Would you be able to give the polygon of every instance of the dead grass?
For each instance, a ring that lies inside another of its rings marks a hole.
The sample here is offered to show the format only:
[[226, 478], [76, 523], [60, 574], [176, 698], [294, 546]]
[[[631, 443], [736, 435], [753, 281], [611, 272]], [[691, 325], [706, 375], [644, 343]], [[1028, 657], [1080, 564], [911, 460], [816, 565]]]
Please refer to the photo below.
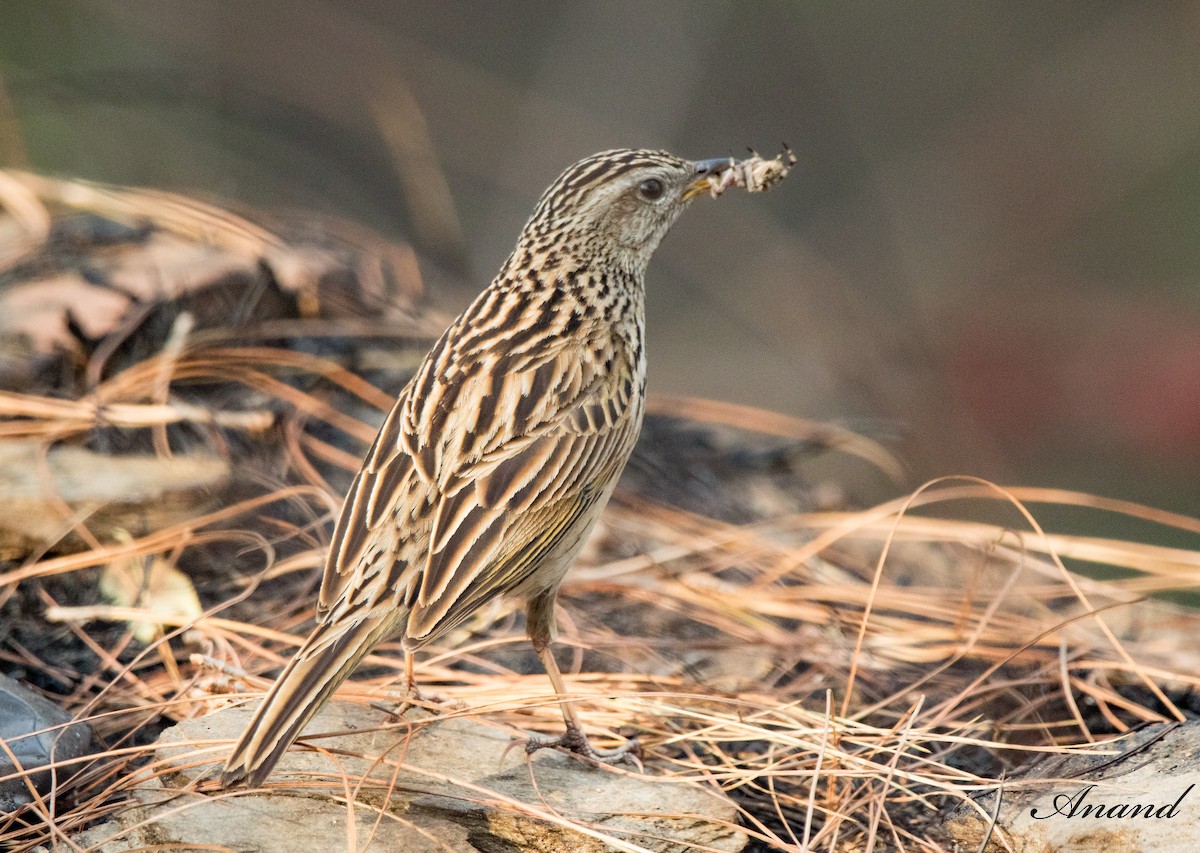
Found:
[[[867, 511], [799, 514], [734, 526], [628, 497], [615, 503], [607, 523], [608, 539], [638, 543], [638, 554], [580, 565], [568, 587], [563, 646], [601, 655], [613, 665], [571, 675], [586, 721], [596, 732], [638, 731], [652, 774], [680, 784], [716, 785], [740, 803], [745, 829], [766, 849], [941, 849], [923, 826], [937, 808], [998, 785], [998, 772], [1037, 752], [1103, 749], [1137, 722], [1183, 717], [1172, 699], [1200, 683], [1186, 630], [1195, 616], [1144, 596], [1196, 583], [1200, 551], [1043, 532], [1030, 505], [1053, 502], [1125, 513], [1195, 533], [1198, 520], [1077, 494], [1000, 487], [968, 478], [949, 478]], [[53, 841], [121, 808], [126, 794], [163, 769], [137, 735], [148, 724], [200, 715], [258, 691], [301, 639], [307, 604], [289, 608], [270, 624], [251, 624], [222, 616], [234, 602], [219, 601], [200, 619], [165, 625], [162, 639], [132, 656], [128, 632], [107, 647], [88, 637], [90, 623], [149, 619], [144, 609], [106, 605], [62, 607], [43, 593], [46, 621], [68, 626], [103, 662], [98, 673], [56, 673], [78, 686], [67, 702], [79, 718], [92, 723], [109, 748], [79, 763], [58, 765], [56, 791], [0, 824], [0, 839], [19, 848]], [[518, 628], [502, 628], [511, 613], [498, 606], [450, 645], [425, 656], [418, 675], [446, 704], [529, 730], [553, 732], [560, 722], [545, 678], [498, 665], [489, 652], [523, 642]], [[308, 499], [328, 513], [335, 498], [315, 485], [296, 485], [121, 544], [37, 560], [0, 574], [0, 597], [22, 585], [131, 557], [171, 554], [184, 566], [188, 549], [214, 538], [239, 541], [254, 552], [268, 578], [309, 571], [321, 562], [320, 547], [274, 560], [258, 512], [283, 500]], [[941, 503], [965, 500], [1007, 503], [1022, 522], [1004, 526], [933, 517]], [[384, 647], [369, 662], [385, 670], [347, 685], [339, 695], [351, 701], [374, 702], [399, 678], [399, 658]], [[745, 654], [749, 649], [762, 667], [751, 679], [691, 677], [683, 660]], [[251, 377], [249, 364], [207, 357], [177, 362], [180, 371], [214, 371], [271, 392], [280, 386]], [[282, 398], [361, 440], [371, 431], [293, 392]], [[1100, 581], [1069, 571], [1063, 557], [1127, 570], [1127, 577]], [[622, 633], [619, 613], [650, 608], [638, 632]], [[63, 435], [62, 424], [49, 409], [21, 423], [59, 423], [41, 434]], [[238, 596], [258, 595], [252, 583]]]
[[[1195, 613], [1148, 596], [1197, 584], [1200, 551], [1046, 531], [1038, 525], [1038, 506], [1055, 504], [1127, 516], [1197, 535], [1200, 519], [1073, 492], [1000, 486], [960, 476], [928, 483], [904, 497], [860, 511], [781, 513], [747, 524], [730, 524], [622, 492], [610, 507], [601, 538], [566, 586], [561, 641], [585, 724], [600, 735], [638, 732], [653, 779], [721, 789], [738, 804], [742, 826], [760, 850], [943, 850], [935, 819], [939, 809], [995, 787], [1017, 766], [1045, 752], [1111, 751], [1120, 735], [1144, 721], [1183, 719], [1178, 704], [1199, 686]], [[93, 727], [106, 749], [81, 761], [58, 763], [52, 793], [0, 819], [0, 845], [19, 850], [46, 843], [73, 849], [69, 835], [127, 807], [130, 793], [166, 770], [149, 743], [160, 727], [254, 697], [302, 639], [312, 608], [312, 577], [322, 561], [322, 538], [340, 497], [328, 480], [354, 470], [375, 428], [336, 400], [382, 410], [392, 399], [343, 364], [278, 347], [237, 345], [211, 334], [189, 336], [68, 398], [52, 393], [0, 394], [0, 439], [86, 440], [104, 431], [139, 434], [160, 453], [183, 452], [166, 428], [201, 423], [227, 455], [240, 435], [277, 442], [283, 460], [264, 488], [198, 517], [118, 542], [77, 515], [65, 525], [94, 547], [75, 553], [40, 553], [0, 572], [0, 603], [33, 602], [19, 617], [66, 634], [97, 663], [85, 672], [55, 657], [55, 648], [0, 644], [0, 661], [69, 688], [55, 698]], [[418, 677], [447, 713], [468, 713], [531, 731], [556, 732], [561, 721], [546, 678], [526, 671], [523, 634], [511, 605], [498, 603], [419, 663]], [[63, 589], [91, 590], [96, 568], [130, 558], [162, 558], [206, 580], [203, 617], [162, 622], [161, 638], [141, 649], [123, 624], [151, 619], [145, 607], [61, 595]], [[902, 467], [878, 444], [843, 430], [728, 404], [676, 399], [656, 402], [672, 413], [819, 443], [868, 461], [889, 477], [902, 478]], [[338, 696], [347, 701], [376, 702], [402, 678], [402, 657], [385, 644]], [[242, 390], [258, 403], [252, 407], [186, 402], [168, 391], [189, 382]], [[21, 195], [30, 242], [46, 239], [34, 190], [50, 190], [25, 175], [2, 191]], [[213, 215], [220, 241], [279, 252], [274, 237]], [[142, 215], [165, 199], [146, 194], [131, 212], [127, 196], [89, 196], [110, 211]], [[197, 214], [166, 205], [169, 226], [190, 235]], [[219, 578], [196, 556], [218, 546], [230, 558]], [[620, 849], [641, 850], [637, 841], [586, 828]], [[1121, 572], [1105, 581], [1078, 570], [1087, 565]], [[499, 808], [536, 809], [478, 790]], [[347, 778], [331, 795], [352, 800], [357, 781]], [[197, 743], [197, 758], [220, 749]]]

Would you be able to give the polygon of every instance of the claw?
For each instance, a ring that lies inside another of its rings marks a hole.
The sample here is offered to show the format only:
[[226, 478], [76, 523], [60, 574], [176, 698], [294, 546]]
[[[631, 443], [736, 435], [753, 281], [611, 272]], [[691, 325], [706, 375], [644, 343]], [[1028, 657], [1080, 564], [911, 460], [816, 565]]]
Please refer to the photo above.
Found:
[[420, 707], [427, 701], [419, 690], [413, 689], [406, 692], [400, 700], [388, 703], [381, 702], [371, 703], [370, 707], [377, 709], [397, 719], [401, 718], [411, 709]]
[[561, 748], [596, 762], [609, 765], [628, 764], [635, 767], [640, 771], [644, 769], [640, 757], [640, 745], [635, 737], [627, 739], [621, 746], [610, 750], [603, 750], [594, 748], [582, 730], [568, 726], [564, 734], [555, 738], [541, 738], [515, 739], [505, 752], [517, 745], [523, 744], [525, 752], [530, 755], [542, 749], [551, 748]]

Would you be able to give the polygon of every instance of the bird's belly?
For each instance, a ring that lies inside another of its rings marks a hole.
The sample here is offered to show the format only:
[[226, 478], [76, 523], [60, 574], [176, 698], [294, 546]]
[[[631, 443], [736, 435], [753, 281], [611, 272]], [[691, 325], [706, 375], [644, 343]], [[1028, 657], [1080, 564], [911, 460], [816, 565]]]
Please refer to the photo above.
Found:
[[613, 481], [606, 488], [546, 555], [536, 571], [532, 572], [523, 582], [512, 590], [512, 595], [528, 599], [559, 586], [573, 562], [586, 542], [617, 484]]

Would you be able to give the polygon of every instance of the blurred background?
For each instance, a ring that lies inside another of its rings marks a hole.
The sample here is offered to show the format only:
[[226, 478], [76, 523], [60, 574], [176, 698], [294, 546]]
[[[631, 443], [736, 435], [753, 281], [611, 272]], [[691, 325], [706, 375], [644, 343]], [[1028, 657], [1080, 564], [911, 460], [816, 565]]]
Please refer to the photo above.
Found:
[[[461, 308], [500, 266], [541, 190], [571, 161], [609, 146], [652, 146], [699, 158], [792, 146], [800, 161], [786, 183], [765, 197], [730, 192], [718, 203], [698, 203], [657, 253], [649, 275], [650, 391], [712, 397], [845, 424], [897, 447], [918, 482], [941, 474], [966, 473], [1011, 483], [1079, 489], [1197, 514], [1200, 501], [1200, 4], [1161, 2], [679, 2], [406, 2], [402, 0], [211, 2], [204, 0], [6, 0], [0, 8], [0, 166], [194, 193], [268, 211], [308, 211], [360, 222], [416, 248], [435, 299], [449, 310]], [[1059, 529], [1083, 522], [1053, 509]]]

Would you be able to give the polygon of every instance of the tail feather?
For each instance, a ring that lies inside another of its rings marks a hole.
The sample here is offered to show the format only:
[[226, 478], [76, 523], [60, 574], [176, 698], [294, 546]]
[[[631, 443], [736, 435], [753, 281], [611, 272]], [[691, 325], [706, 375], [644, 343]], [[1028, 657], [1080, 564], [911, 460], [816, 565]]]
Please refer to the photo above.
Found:
[[222, 787], [243, 781], [254, 788], [262, 783], [311, 718], [372, 648], [392, 633], [395, 623], [394, 614], [384, 617], [373, 617], [349, 626], [320, 624], [289, 663], [265, 697], [226, 763], [221, 778]]

